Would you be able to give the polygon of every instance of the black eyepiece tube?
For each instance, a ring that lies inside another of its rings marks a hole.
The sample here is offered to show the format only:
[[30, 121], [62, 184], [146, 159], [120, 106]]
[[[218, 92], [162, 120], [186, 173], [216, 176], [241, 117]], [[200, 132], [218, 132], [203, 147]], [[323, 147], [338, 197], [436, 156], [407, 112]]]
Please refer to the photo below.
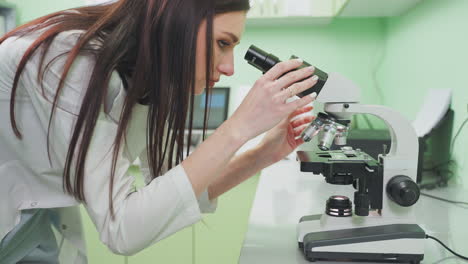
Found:
[[245, 56], [245, 60], [247, 60], [249, 64], [253, 65], [255, 67], [264, 73], [265, 73], [278, 63], [281, 62], [277, 57], [264, 51], [257, 47], [253, 45], [251, 45], [247, 52]]
[[[274, 66], [281, 61], [274, 55], [264, 51], [257, 47], [252, 44], [245, 55], [245, 60], [247, 60], [249, 64], [255, 67], [260, 70], [264, 74], [268, 71]], [[310, 88], [296, 95], [300, 97], [305, 96], [314, 92], [318, 95], [322, 89], [328, 79], [328, 74], [315, 67], [314, 75], [317, 75], [319, 78], [317, 84]], [[310, 66], [312, 66], [304, 60], [303, 66], [302, 64], [298, 69]], [[293, 55], [290, 59], [295, 59], [299, 57]]]

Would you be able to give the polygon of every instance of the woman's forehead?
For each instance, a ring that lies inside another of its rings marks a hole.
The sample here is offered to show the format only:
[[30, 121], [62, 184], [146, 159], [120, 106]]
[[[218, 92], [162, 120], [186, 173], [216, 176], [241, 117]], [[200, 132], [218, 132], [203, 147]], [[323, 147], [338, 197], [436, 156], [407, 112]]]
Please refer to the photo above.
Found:
[[237, 12], [233, 12], [225, 13], [215, 16], [213, 23], [214, 32], [218, 34], [223, 34], [227, 33], [229, 35], [234, 35], [237, 39], [236, 43], [241, 37], [245, 27], [246, 15], [246, 11], [239, 11]]

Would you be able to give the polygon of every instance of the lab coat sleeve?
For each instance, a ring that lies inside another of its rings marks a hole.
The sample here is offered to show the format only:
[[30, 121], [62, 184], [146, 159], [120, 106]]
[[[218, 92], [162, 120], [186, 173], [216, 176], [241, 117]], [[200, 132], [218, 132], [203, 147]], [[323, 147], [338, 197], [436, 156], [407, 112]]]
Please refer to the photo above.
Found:
[[[210, 200], [209, 198], [208, 191], [206, 190], [197, 198], [201, 213], [213, 213], [216, 211], [217, 207], [217, 199]], [[147, 155], [146, 148], [141, 154], [139, 158], [141, 162], [140, 169], [143, 176], [146, 184], [150, 183], [152, 179], [149, 168]], [[166, 161], [163, 166], [163, 171], [167, 170], [167, 161]]]

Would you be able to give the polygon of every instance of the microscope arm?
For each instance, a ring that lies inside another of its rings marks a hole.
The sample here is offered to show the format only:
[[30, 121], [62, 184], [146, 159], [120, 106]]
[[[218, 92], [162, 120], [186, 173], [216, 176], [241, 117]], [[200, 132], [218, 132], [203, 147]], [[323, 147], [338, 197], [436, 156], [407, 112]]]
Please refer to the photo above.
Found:
[[[391, 147], [389, 155], [379, 155], [379, 161], [384, 167], [384, 177], [383, 181], [387, 189], [387, 194], [390, 195], [393, 201], [398, 202], [399, 205], [387, 199], [383, 199], [383, 208], [382, 213], [389, 217], [397, 217], [412, 218], [412, 210], [406, 206], [414, 204], [417, 200], [419, 196], [419, 190], [416, 185], [417, 177], [418, 155], [419, 148], [418, 143], [418, 139], [412, 126], [401, 114], [387, 107], [375, 105], [367, 105], [340, 103], [330, 103], [325, 105], [324, 111], [340, 118], [349, 118], [353, 114], [371, 114], [383, 120], [386, 124], [390, 132], [391, 138]], [[399, 180], [405, 181], [404, 185], [399, 185]], [[393, 186], [397, 187], [396, 192], [392, 191]], [[410, 178], [412, 182], [408, 182], [405, 177]], [[396, 181], [396, 185], [391, 184]]]
[[351, 115], [356, 114], [368, 114], [373, 115], [383, 120], [389, 129], [391, 137], [391, 148], [388, 157], [409, 161], [407, 166], [403, 166], [408, 168], [408, 166], [416, 168], [418, 157], [418, 138], [410, 122], [399, 113], [387, 107], [378, 105], [369, 105], [338, 103], [326, 103], [324, 109], [326, 112], [331, 114], [340, 118], [350, 118]]
[[345, 119], [349, 120], [353, 114], [369, 114], [377, 117], [384, 121], [390, 131], [391, 139], [391, 146], [389, 154], [385, 157], [385, 161], [389, 161], [385, 165], [388, 170], [395, 166], [400, 169], [409, 170], [409, 172], [404, 174], [416, 181], [416, 175], [419, 146], [418, 138], [410, 122], [398, 112], [387, 107], [378, 105], [367, 105], [359, 104], [360, 98], [360, 90], [356, 84], [344, 76], [338, 73], [329, 73], [329, 77], [323, 88], [317, 97], [317, 101], [324, 104], [324, 111], [339, 119]]

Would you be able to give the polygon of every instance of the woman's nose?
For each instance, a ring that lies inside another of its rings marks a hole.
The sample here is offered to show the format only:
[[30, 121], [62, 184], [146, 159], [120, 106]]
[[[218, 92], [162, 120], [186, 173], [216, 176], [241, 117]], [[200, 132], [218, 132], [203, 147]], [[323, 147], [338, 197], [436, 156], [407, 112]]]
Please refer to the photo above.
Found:
[[223, 60], [222, 60], [218, 67], [219, 72], [224, 75], [228, 76], [232, 76], [234, 73], [234, 60], [233, 56], [228, 56]]

